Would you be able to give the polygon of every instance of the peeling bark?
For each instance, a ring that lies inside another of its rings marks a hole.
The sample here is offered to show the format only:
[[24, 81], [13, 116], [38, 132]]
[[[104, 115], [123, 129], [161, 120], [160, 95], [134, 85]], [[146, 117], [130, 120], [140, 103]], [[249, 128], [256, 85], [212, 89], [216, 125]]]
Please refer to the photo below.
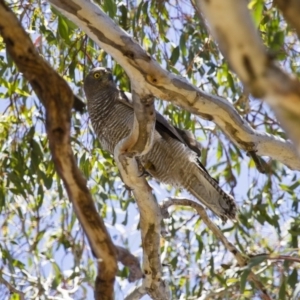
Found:
[[[123, 30], [108, 17], [99, 7], [87, 0], [74, 0], [66, 1], [50, 0], [48, 1], [76, 24], [92, 38], [98, 45], [115, 58], [118, 62], [125, 70], [132, 82], [136, 82], [136, 92], [151, 94], [161, 99], [169, 101], [178, 106], [205, 119], [210, 120], [217, 124], [230, 140], [243, 150], [255, 152], [260, 156], [268, 156], [283, 163], [292, 169], [300, 170], [300, 160], [296, 149], [289, 141], [264, 133], [255, 130], [242, 118], [231, 104], [225, 99], [220, 97], [207, 94], [203, 92], [180, 76], [175, 75], [165, 70], [135, 41]], [[259, 59], [252, 67], [252, 57], [244, 56], [241, 60], [243, 64], [243, 74], [250, 74], [250, 77], [257, 72], [255, 68], [256, 64], [265, 64], [270, 62], [264, 57], [262, 63]], [[286, 91], [279, 90], [277, 94], [281, 97], [286, 96]], [[278, 68], [276, 66], [271, 70], [273, 75], [277, 73]], [[263, 47], [258, 46], [258, 51], [264, 51]], [[254, 94], [261, 94], [259, 87]], [[257, 36], [253, 41], [255, 43], [260, 40]]]
[[74, 96], [68, 85], [50, 66], [38, 53], [30, 39], [15, 16], [8, 8], [2, 0], [0, 0], [0, 31], [6, 45], [9, 54], [25, 77], [30, 83], [46, 110], [46, 129], [49, 141], [49, 145], [56, 170], [62, 179], [75, 212], [84, 230], [94, 254], [97, 258], [98, 270], [95, 289], [95, 299], [101, 299], [106, 300], [114, 298], [114, 282], [117, 269], [117, 253], [103, 221], [100, 217], [95, 207], [94, 202], [89, 191], [86, 186], [86, 181], [76, 164], [73, 154], [70, 141], [70, 129], [71, 109], [73, 105]]
[[251, 92], [254, 97], [259, 98], [266, 101], [274, 111], [276, 116], [296, 146], [300, 155], [300, 83], [297, 79], [286, 74], [276, 63], [266, 50], [256, 28], [251, 18], [250, 13], [247, 7], [247, 1], [242, 1], [230, 0], [226, 1], [220, 0], [196, 0], [196, 5], [208, 21], [210, 30], [212, 34], [218, 43], [220, 49], [228, 61], [233, 70], [235, 71], [245, 86]]

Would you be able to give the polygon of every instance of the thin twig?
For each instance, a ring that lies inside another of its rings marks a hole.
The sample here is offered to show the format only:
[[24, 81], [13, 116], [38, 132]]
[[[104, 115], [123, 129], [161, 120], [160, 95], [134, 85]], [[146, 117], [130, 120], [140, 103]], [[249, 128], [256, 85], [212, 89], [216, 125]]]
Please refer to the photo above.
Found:
[[20, 291], [14, 287], [0, 275], [0, 283], [1, 283], [6, 286], [9, 291], [11, 294], [14, 293], [19, 295], [20, 299], [20, 300], [24, 300], [25, 299], [24, 297], [24, 293]]
[[[182, 198], [166, 198], [168, 199], [162, 203], [161, 208], [163, 217], [168, 215], [167, 210], [170, 206], [175, 205], [186, 206], [194, 208], [200, 216], [202, 220], [206, 225], [213, 233], [223, 244], [227, 250], [231, 252], [236, 259], [240, 267], [246, 267], [248, 263], [249, 258], [240, 253], [238, 249], [231, 243], [227, 239], [222, 232], [209, 218], [206, 213], [205, 209], [199, 204], [191, 200]], [[267, 300], [271, 300], [271, 298], [268, 294], [264, 286], [252, 271], [250, 271], [248, 278], [253, 282], [257, 289], [261, 290], [261, 294], [262, 299]]]

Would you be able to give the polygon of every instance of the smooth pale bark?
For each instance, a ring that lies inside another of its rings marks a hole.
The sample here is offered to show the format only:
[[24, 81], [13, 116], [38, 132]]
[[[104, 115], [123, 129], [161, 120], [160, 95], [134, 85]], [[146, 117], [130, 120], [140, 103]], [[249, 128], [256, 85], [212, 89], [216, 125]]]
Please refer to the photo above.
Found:
[[147, 295], [147, 293], [144, 287], [142, 286], [140, 286], [136, 288], [126, 296], [124, 300], [137, 300], [142, 299], [142, 298], [146, 293]]
[[243, 150], [256, 152], [258, 156], [268, 156], [283, 163], [292, 169], [296, 170], [300, 170], [300, 160], [296, 148], [289, 141], [264, 133], [254, 130], [238, 113], [230, 102], [223, 98], [207, 94], [195, 87], [182, 77], [173, 74], [163, 69], [138, 43], [116, 24], [96, 5], [87, 0], [73, 0], [67, 1], [49, 0], [58, 10], [76, 24], [94, 40], [98, 45], [115, 58], [118, 63], [123, 67], [133, 83], [135, 84], [136, 92], [151, 94], [161, 99], [169, 101], [205, 119], [211, 120], [218, 125], [230, 140]]
[[295, 144], [300, 155], [300, 82], [295, 78], [288, 75], [279, 67], [271, 56], [266, 50], [250, 15], [250, 12], [247, 7], [248, 1], [232, 0], [212, 0], [208, 1], [202, 0], [196, 0], [196, 5], [208, 22], [211, 33], [218, 43], [220, 49], [232, 68], [237, 74], [245, 86], [251, 93], [255, 97], [264, 100], [270, 105], [281, 124]]
[[131, 188], [140, 212], [140, 223], [142, 240], [143, 256], [143, 269], [145, 277], [143, 281], [142, 289], [146, 292], [154, 299], [170, 299], [169, 294], [168, 287], [162, 278], [162, 266], [160, 260], [160, 249], [161, 213], [157, 202], [152, 193], [152, 190], [145, 179], [141, 174], [142, 170], [139, 169], [136, 159], [143, 154], [145, 154], [151, 149], [152, 145], [155, 128], [155, 118], [154, 99], [147, 94], [137, 93], [135, 90], [135, 85], [132, 85], [132, 90], [134, 113], [134, 120], [133, 127], [129, 136], [120, 141], [116, 146], [114, 152], [114, 157], [121, 174], [123, 182], [130, 188]]

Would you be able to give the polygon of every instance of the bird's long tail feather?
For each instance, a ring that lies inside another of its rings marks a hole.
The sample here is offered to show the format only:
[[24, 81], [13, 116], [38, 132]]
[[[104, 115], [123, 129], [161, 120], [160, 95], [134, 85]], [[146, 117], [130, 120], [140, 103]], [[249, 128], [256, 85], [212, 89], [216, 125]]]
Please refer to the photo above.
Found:
[[202, 170], [195, 164], [193, 164], [186, 175], [185, 180], [185, 188], [202, 203], [220, 217], [224, 222], [228, 219], [234, 219], [236, 214], [236, 204], [233, 197], [222, 190], [216, 181], [206, 172]]

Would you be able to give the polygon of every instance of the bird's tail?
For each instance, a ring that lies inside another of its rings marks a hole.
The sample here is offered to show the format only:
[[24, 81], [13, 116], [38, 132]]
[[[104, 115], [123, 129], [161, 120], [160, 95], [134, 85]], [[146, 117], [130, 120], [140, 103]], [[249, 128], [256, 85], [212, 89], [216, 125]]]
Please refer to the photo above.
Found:
[[233, 197], [222, 190], [218, 184], [209, 174], [193, 163], [188, 173], [185, 177], [185, 188], [202, 203], [211, 210], [217, 215], [224, 221], [228, 219], [235, 219], [237, 209], [236, 204]]

